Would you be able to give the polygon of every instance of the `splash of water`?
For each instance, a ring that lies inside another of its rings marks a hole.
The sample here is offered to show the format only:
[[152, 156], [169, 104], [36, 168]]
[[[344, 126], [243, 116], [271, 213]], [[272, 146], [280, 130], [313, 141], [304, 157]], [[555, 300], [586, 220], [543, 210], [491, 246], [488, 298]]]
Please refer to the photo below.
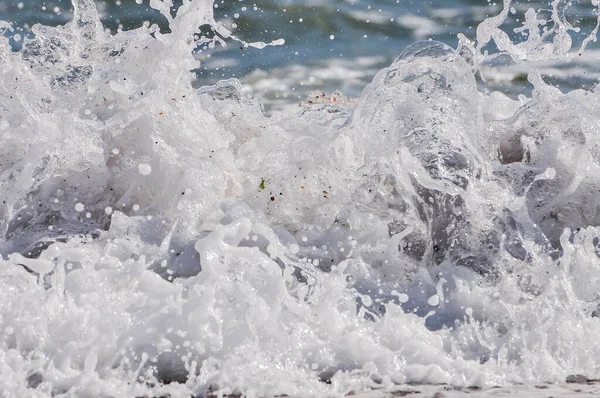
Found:
[[[150, 1], [170, 23], [171, 34], [149, 25], [111, 36], [103, 31], [92, 0], [75, 0], [73, 22], [54, 28], [37, 25], [20, 52], [12, 52], [6, 37], [0, 40], [0, 135], [0, 222], [3, 238], [0, 244], [0, 391], [17, 396], [59, 394], [75, 396], [241, 393], [251, 396], [340, 396], [349, 392], [405, 383], [445, 383], [464, 387], [561, 380], [569, 373], [598, 375], [597, 305], [600, 280], [598, 199], [600, 150], [597, 144], [599, 103], [596, 92], [578, 90], [565, 94], [551, 88], [532, 67], [529, 78], [536, 91], [525, 103], [478, 91], [473, 71], [491, 57], [485, 47], [491, 42], [518, 62], [568, 56], [576, 29], [564, 18], [564, 2], [552, 2], [552, 28], [542, 28], [536, 11], [527, 11], [523, 31], [529, 32], [526, 41], [512, 44], [501, 28], [512, 2], [505, 0], [502, 12], [479, 25], [476, 46], [462, 38], [458, 52], [438, 42], [416, 42], [376, 76], [356, 102], [314, 102], [296, 112], [265, 118], [260, 104], [243, 96], [237, 80], [193, 90], [196, 48], [234, 40], [260, 48], [266, 44], [241, 42], [214, 19], [211, 0], [184, 1], [173, 16], [171, 1]], [[209, 37], [197, 33], [202, 25], [212, 27]], [[580, 48], [595, 40], [597, 26]]]

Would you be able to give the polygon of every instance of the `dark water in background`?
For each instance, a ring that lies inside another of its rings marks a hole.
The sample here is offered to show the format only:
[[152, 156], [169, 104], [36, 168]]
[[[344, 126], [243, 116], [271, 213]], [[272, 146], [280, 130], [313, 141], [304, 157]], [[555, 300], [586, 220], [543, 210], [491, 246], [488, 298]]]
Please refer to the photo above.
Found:
[[[487, 17], [497, 14], [501, 9], [502, 3], [486, 0], [308, 0], [221, 0], [215, 11], [217, 19], [233, 30], [237, 36], [247, 41], [269, 41], [280, 38], [285, 38], [285, 45], [261, 49], [244, 49], [232, 41], [227, 48], [220, 47], [197, 54], [204, 62], [198, 73], [197, 86], [211, 84], [220, 79], [234, 77], [241, 79], [248, 94], [260, 97], [267, 107], [278, 107], [304, 99], [313, 90], [333, 91], [338, 89], [348, 96], [356, 96], [377, 71], [386, 66], [412, 42], [425, 39], [435, 39], [456, 47], [459, 32], [474, 40], [477, 25]], [[0, 20], [10, 21], [27, 32], [33, 24], [55, 25], [67, 23], [73, 14], [70, 0], [3, 0], [0, 4]], [[162, 30], [168, 30], [166, 20], [144, 0], [105, 0], [96, 2], [105, 28], [112, 30], [136, 28], [146, 21], [158, 24]], [[578, 71], [574, 74], [556, 74], [551, 70], [546, 73], [547, 80], [565, 91], [575, 88], [591, 88], [598, 79], [597, 69], [592, 65], [570, 65]], [[573, 37], [575, 44], [592, 30], [596, 18], [588, 1], [574, 2], [565, 12], [571, 22], [581, 28], [581, 37]], [[551, 1], [513, 1], [514, 11], [510, 20], [504, 24], [505, 30], [515, 40], [521, 35], [513, 30], [521, 24], [526, 9], [533, 8], [550, 16]], [[514, 95], [528, 93], [529, 87], [523, 72], [512, 72], [508, 77], [501, 74], [487, 83], [489, 89], [498, 90]]]

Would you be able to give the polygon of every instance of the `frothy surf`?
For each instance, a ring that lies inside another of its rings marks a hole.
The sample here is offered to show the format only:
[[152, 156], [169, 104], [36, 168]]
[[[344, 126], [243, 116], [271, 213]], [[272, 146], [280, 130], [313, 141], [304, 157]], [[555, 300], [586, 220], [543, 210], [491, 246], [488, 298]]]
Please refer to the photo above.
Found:
[[[192, 87], [199, 50], [233, 41], [262, 49], [266, 44], [245, 42], [214, 20], [212, 0], [187, 0], [173, 13], [171, 1], [150, 1], [170, 23], [170, 34], [150, 25], [112, 35], [103, 30], [92, 0], [73, 0], [74, 21], [59, 27], [36, 26], [17, 53], [9, 46], [10, 24], [3, 22], [0, 44], [0, 201], [0, 286], [0, 391], [9, 396], [173, 396], [242, 393], [248, 396], [333, 396], [408, 383], [488, 387], [496, 385], [564, 381], [569, 374], [599, 375], [598, 311], [600, 284], [600, 147], [598, 143], [600, 101], [595, 91], [573, 90], [565, 94], [548, 84], [530, 62], [570, 58], [577, 29], [564, 18], [565, 1], [555, 0], [549, 20], [530, 9], [524, 16], [525, 39], [515, 44], [501, 28], [512, 4], [505, 0], [503, 12], [479, 25], [475, 44], [461, 36], [458, 50], [434, 41], [416, 42], [374, 78], [358, 99], [316, 95], [296, 110], [265, 117], [261, 104], [246, 97], [237, 79], [198, 89]], [[527, 70], [533, 95], [516, 100], [479, 90], [474, 76], [500, 53]], [[595, 41], [596, 28], [583, 40], [578, 52]]]

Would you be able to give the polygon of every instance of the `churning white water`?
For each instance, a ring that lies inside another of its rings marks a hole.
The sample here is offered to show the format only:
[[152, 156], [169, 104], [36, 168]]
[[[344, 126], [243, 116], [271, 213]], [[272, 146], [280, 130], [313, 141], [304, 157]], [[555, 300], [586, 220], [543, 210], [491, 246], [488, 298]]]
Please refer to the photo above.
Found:
[[[546, 82], [531, 62], [568, 59], [596, 41], [593, 31], [578, 49], [572, 49], [577, 29], [564, 18], [564, 1], [555, 0], [549, 20], [530, 9], [524, 16], [523, 41], [513, 42], [501, 28], [512, 4], [505, 0], [503, 12], [479, 25], [475, 44], [461, 36], [458, 50], [433, 41], [415, 43], [378, 74], [358, 99], [316, 96], [298, 108], [267, 118], [260, 103], [243, 95], [240, 81], [229, 80], [195, 90], [192, 85], [202, 48], [229, 44], [262, 48], [267, 44], [243, 42], [214, 20], [212, 0], [187, 0], [172, 14], [170, 0], [149, 2], [169, 20], [170, 34], [148, 25], [111, 35], [103, 30], [92, 0], [73, 0], [74, 20], [62, 27], [33, 26], [34, 36], [16, 53], [9, 46], [10, 24], [1, 23], [0, 54], [0, 396], [46, 396], [107, 397], [244, 393], [248, 396], [324, 397], [408, 383], [487, 387], [523, 383], [562, 382], [570, 374], [600, 377], [600, 257], [600, 98], [594, 90], [563, 93]], [[475, 75], [500, 54], [527, 71], [533, 95], [516, 99], [479, 89]]]

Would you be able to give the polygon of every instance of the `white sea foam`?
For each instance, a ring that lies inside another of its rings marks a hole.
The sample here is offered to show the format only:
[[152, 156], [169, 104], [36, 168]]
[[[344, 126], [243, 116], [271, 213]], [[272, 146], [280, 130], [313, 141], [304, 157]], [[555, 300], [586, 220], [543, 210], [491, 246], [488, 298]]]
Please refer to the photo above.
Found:
[[[171, 34], [147, 25], [111, 36], [101, 28], [92, 0], [75, 0], [74, 22], [55, 28], [37, 25], [21, 51], [13, 53], [6, 38], [0, 40], [0, 201], [0, 256], [0, 392], [8, 396], [127, 396], [243, 393], [248, 396], [332, 396], [407, 383], [446, 384], [463, 387], [563, 381], [568, 374], [600, 375], [597, 308], [600, 283], [598, 192], [600, 185], [600, 148], [597, 143], [600, 102], [595, 91], [576, 90], [565, 94], [544, 83], [535, 67], [527, 70], [534, 94], [519, 101], [478, 91], [474, 73], [494, 56], [484, 53], [492, 40], [520, 65], [569, 56], [571, 26], [556, 13], [553, 27], [536, 37], [534, 13], [529, 12], [530, 36], [522, 43], [507, 42], [501, 26], [511, 1], [505, 1], [504, 12], [480, 25], [475, 46], [463, 37], [457, 51], [439, 42], [416, 42], [374, 78], [356, 101], [318, 100], [268, 119], [258, 101], [248, 99], [236, 79], [193, 90], [194, 48], [237, 39], [213, 18], [211, 0], [187, 0], [172, 17], [168, 1], [150, 1], [170, 22]], [[200, 25], [210, 25], [217, 35], [213, 39], [194, 36]]]

